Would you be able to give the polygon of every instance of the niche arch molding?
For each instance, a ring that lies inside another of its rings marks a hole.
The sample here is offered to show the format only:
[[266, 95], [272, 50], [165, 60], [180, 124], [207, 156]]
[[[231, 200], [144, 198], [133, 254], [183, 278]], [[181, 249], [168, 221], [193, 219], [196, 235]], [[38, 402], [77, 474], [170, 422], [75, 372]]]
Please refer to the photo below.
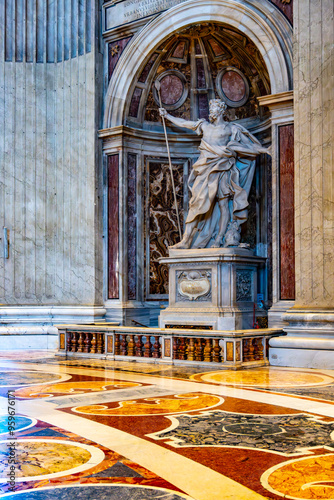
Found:
[[148, 57], [157, 46], [174, 33], [191, 25], [209, 22], [228, 24], [242, 32], [252, 40], [262, 55], [269, 74], [272, 94], [284, 93], [292, 89], [292, 26], [282, 13], [273, 5], [268, 2], [264, 3], [260, 0], [243, 0], [237, 3], [233, 0], [214, 0], [208, 5], [207, 0], [189, 0], [168, 10], [153, 20], [140, 31], [135, 36], [122, 55], [121, 60], [122, 64], [118, 64], [109, 83], [105, 99], [105, 109], [103, 123], [103, 130], [124, 125], [126, 105], [130, 95], [134, 78], [141, 72]]

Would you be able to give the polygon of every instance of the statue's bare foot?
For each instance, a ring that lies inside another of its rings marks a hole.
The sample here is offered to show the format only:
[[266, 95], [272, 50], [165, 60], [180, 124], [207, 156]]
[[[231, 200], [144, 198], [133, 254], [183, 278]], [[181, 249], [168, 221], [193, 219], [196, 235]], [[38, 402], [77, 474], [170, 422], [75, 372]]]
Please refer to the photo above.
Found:
[[189, 242], [186, 241], [182, 239], [180, 242], [172, 246], [167, 247], [170, 249], [186, 249], [190, 247]]

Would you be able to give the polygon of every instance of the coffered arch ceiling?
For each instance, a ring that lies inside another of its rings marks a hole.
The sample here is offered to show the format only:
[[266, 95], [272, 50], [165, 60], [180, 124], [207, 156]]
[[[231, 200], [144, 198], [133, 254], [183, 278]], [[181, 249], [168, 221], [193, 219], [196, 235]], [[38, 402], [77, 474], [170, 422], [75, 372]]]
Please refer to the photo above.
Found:
[[227, 116], [232, 120], [250, 117], [262, 118], [263, 110], [259, 108], [256, 98], [271, 92], [269, 75], [264, 60], [255, 45], [245, 34], [227, 24], [203, 23], [179, 30], [162, 43], [147, 57], [142, 70], [134, 80], [126, 108], [126, 125], [147, 129], [154, 128], [162, 123], [158, 113], [159, 97], [154, 83], [159, 82], [162, 105], [175, 116], [193, 120], [201, 118], [208, 118], [209, 99], [221, 98], [228, 104]]
[[[273, 5], [262, 0], [213, 0], [209, 3], [205, 0], [188, 0], [168, 10], [154, 19], [135, 35], [124, 51], [117, 65], [110, 81], [105, 99], [105, 108], [103, 128], [107, 129], [125, 124], [130, 116], [129, 102], [133, 97], [133, 93], [141, 76], [150, 56], [173, 36], [187, 36], [182, 31], [195, 26], [218, 26], [226, 30], [225, 35], [228, 39], [227, 29], [234, 33], [229, 43], [221, 41], [225, 51], [229, 50], [236, 59], [243, 61], [242, 71], [248, 79], [255, 96], [267, 93], [275, 94], [292, 90], [292, 27], [283, 14]], [[249, 71], [253, 57], [242, 52], [242, 45], [237, 44], [238, 36], [243, 38], [250, 49], [252, 41], [257, 50], [256, 55], [261, 54], [262, 60], [256, 67], [260, 80], [265, 87], [260, 88], [261, 82], [257, 86]], [[139, 114], [136, 118], [136, 125], [140, 126], [148, 118]], [[141, 101], [143, 95], [138, 87], [134, 99]], [[236, 73], [225, 76], [225, 80], [238, 80]], [[206, 44], [206, 54], [211, 50]], [[238, 68], [236, 60], [232, 66]]]

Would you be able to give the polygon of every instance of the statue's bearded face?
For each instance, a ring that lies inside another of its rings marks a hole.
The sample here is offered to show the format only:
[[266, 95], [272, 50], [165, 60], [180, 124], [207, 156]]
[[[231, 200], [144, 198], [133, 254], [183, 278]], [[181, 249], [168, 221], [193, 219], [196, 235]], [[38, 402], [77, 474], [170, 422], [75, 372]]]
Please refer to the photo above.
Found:
[[210, 113], [209, 114], [209, 118], [210, 122], [214, 122], [222, 113], [222, 111], [215, 105], [211, 105], [209, 109]]
[[220, 105], [216, 104], [216, 102], [210, 102], [209, 105], [209, 121], [212, 123], [218, 118], [223, 115], [224, 115], [225, 109], [225, 107]]

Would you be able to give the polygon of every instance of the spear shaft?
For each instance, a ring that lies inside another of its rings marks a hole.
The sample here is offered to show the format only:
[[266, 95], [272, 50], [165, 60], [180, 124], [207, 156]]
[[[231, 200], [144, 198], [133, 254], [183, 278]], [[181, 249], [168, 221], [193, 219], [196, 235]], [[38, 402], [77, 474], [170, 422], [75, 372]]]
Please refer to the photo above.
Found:
[[[178, 227], [180, 239], [181, 241], [182, 237], [180, 222], [176, 193], [174, 180], [173, 171], [170, 153], [169, 145], [168, 141], [166, 125], [164, 116], [162, 116], [162, 120], [164, 131], [165, 138], [167, 149], [171, 179], [175, 205], [177, 218]], [[164, 107], [162, 105], [160, 90], [160, 82], [156, 81], [155, 85], [159, 98], [160, 108]]]

